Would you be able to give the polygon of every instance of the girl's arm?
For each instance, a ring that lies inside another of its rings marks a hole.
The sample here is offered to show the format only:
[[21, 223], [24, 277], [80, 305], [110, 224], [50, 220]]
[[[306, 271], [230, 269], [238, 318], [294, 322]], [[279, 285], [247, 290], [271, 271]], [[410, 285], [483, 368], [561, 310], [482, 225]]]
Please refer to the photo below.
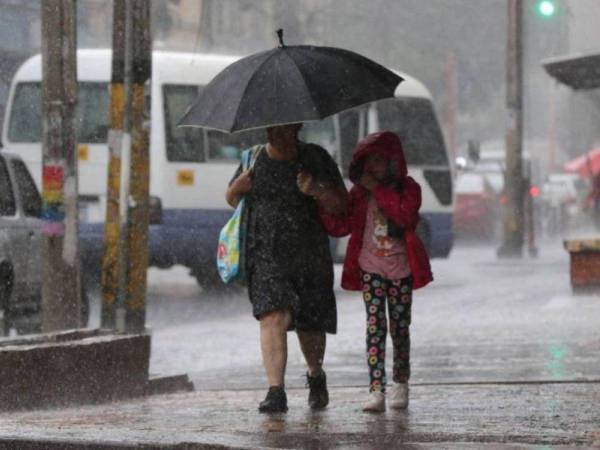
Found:
[[379, 185], [374, 188], [372, 192], [378, 206], [386, 216], [398, 225], [407, 228], [415, 228], [419, 220], [419, 211], [421, 204], [421, 188], [411, 177], [406, 177], [402, 192], [398, 192], [391, 187], [383, 185]]

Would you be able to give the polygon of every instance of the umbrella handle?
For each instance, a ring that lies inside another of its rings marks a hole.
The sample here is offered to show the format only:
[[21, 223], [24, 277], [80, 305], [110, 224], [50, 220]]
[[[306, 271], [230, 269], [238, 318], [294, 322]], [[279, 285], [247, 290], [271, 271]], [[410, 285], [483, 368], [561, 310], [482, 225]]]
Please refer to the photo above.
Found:
[[285, 45], [283, 41], [283, 28], [282, 30], [281, 28], [277, 30], [277, 33], [280, 45], [278, 46], [281, 48], [285, 47]]

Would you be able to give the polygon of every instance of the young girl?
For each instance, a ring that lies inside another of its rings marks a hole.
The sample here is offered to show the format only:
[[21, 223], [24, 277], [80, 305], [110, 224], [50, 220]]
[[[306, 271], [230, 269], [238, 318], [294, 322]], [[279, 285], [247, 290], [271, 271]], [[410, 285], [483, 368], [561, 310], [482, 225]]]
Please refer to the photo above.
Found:
[[386, 406], [385, 349], [388, 324], [386, 317], [386, 299], [389, 316], [389, 328], [393, 344], [393, 384], [387, 391], [389, 406], [394, 409], [405, 409], [408, 405], [408, 382], [410, 375], [410, 344], [409, 327], [411, 319], [412, 290], [425, 286], [433, 279], [427, 254], [424, 247], [415, 230], [419, 220], [419, 210], [421, 203], [421, 192], [419, 184], [407, 175], [407, 169], [400, 140], [395, 133], [384, 131], [369, 135], [359, 142], [355, 149], [350, 167], [350, 178], [354, 185], [350, 192], [351, 204], [349, 213], [344, 216], [336, 216], [321, 210], [322, 223], [331, 235], [340, 237], [351, 234], [345, 260], [342, 279], [342, 288], [350, 290], [362, 290], [367, 316], [367, 358], [370, 378], [369, 395], [363, 407], [364, 411], [377, 412], [384, 411]]

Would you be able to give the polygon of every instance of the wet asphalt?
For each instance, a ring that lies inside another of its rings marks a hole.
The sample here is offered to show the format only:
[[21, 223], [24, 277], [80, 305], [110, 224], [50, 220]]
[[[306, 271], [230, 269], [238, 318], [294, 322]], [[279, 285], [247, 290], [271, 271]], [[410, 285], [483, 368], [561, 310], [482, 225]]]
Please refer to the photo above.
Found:
[[302, 357], [294, 338], [290, 333], [290, 358], [286, 382], [291, 410], [285, 415], [265, 416], [255, 410], [266, 389], [258, 348], [258, 328], [244, 296], [221, 298], [206, 295], [180, 270], [151, 273], [148, 320], [154, 338], [150, 370], [155, 374], [188, 373], [196, 386], [195, 393], [165, 395], [114, 404], [45, 411], [0, 414], [0, 448], [161, 448], [216, 448], [381, 449], [385, 448], [448, 449], [508, 448], [539, 449], [600, 448], [600, 295], [574, 296], [569, 286], [569, 258], [559, 242], [550, 242], [541, 248], [539, 259], [497, 260], [492, 245], [458, 246], [448, 260], [434, 260], [435, 283], [415, 293], [413, 308], [411, 401], [408, 411], [388, 411], [383, 414], [366, 414], [359, 410], [366, 394], [362, 301], [355, 293], [338, 292], [339, 333], [329, 337], [325, 364], [330, 386], [331, 404], [324, 412], [311, 412], [307, 406]]

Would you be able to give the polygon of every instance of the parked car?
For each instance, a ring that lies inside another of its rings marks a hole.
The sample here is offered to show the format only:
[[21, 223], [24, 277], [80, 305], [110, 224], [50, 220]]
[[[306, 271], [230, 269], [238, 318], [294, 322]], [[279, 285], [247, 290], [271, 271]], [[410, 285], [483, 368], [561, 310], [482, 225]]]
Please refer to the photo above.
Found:
[[458, 239], [483, 238], [487, 239], [496, 237], [501, 225], [500, 208], [500, 199], [494, 188], [483, 173], [466, 172], [459, 175], [456, 182], [456, 192], [454, 222], [454, 231]]
[[[7, 335], [12, 327], [19, 333], [38, 332], [41, 327], [42, 250], [42, 241], [40, 231], [41, 222], [40, 217], [42, 201], [35, 183], [23, 161], [16, 155], [0, 151], [0, 335]], [[87, 295], [82, 291], [82, 322], [87, 323], [89, 308]]]
[[585, 215], [584, 206], [586, 197], [589, 191], [589, 186], [588, 182], [577, 174], [567, 173], [553, 173], [548, 176], [541, 189], [542, 211], [544, 230], [548, 235], [561, 234], [565, 232], [570, 228], [582, 225], [585, 220]]

